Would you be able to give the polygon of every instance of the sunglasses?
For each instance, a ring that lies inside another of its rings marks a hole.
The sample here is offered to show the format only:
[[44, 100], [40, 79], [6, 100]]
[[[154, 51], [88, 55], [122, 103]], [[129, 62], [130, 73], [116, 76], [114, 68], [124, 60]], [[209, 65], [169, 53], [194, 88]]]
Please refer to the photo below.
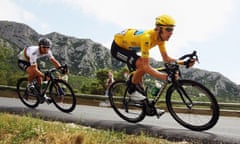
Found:
[[170, 27], [168, 27], [164, 29], [168, 32], [172, 32], [174, 29]]
[[45, 46], [41, 47], [44, 48], [49, 49], [51, 47], [43, 47]]

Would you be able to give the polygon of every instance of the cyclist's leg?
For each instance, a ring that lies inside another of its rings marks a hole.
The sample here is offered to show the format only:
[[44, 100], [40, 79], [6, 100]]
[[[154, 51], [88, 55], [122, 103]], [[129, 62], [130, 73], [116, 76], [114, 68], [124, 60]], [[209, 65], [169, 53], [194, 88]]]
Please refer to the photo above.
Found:
[[48, 97], [47, 97], [46, 93], [43, 93], [42, 83], [43, 79], [40, 75], [39, 77], [39, 72], [37, 71], [40, 71], [38, 67], [36, 66], [38, 65], [32, 65], [26, 68], [26, 72], [28, 73], [28, 80], [30, 84], [34, 79], [36, 79], [38, 84], [38, 88], [37, 88], [39, 92], [42, 97], [41, 96], [41, 100], [42, 98], [41, 103], [45, 101], [43, 100], [45, 100], [49, 101], [50, 104], [50, 98]]
[[30, 65], [30, 63], [26, 61], [20, 60], [18, 60], [18, 66], [22, 71], [26, 72], [26, 70]]
[[30, 65], [30, 62], [21, 60], [18, 60], [18, 66], [20, 69], [28, 74], [28, 84], [31, 88], [30, 83], [32, 80], [33, 79], [29, 78], [29, 74], [28, 69]]
[[[120, 47], [113, 41], [111, 48], [111, 52], [112, 56], [121, 61], [125, 63], [129, 66], [133, 68], [134, 69], [136, 69], [136, 61], [141, 57], [137, 55], [135, 51], [131, 51]], [[144, 99], [146, 98], [143, 95], [145, 94], [140, 91], [139, 92], [136, 88], [136, 86], [138, 83], [139, 82], [135, 83], [134, 84], [130, 77], [130, 81], [128, 91], [129, 94], [137, 99]]]
[[[129, 71], [133, 71], [136, 70], [136, 65], [135, 65], [137, 60], [140, 56], [137, 55], [136, 52], [131, 51], [120, 47], [113, 41], [111, 48], [111, 52], [112, 56], [118, 60], [123, 62], [127, 64]], [[129, 79], [129, 85], [133, 84], [132, 83], [132, 74]], [[130, 91], [133, 90], [134, 92], [135, 88], [135, 85], [131, 86], [130, 87]]]
[[145, 72], [138, 69], [137, 69], [134, 74], [132, 78], [132, 83], [136, 84], [140, 84], [138, 85], [143, 86], [143, 82], [142, 78], [145, 73]]
[[26, 71], [28, 74], [28, 80], [30, 83], [35, 79], [36, 79], [40, 87], [42, 84], [43, 78], [40, 74], [40, 71], [38, 67], [36, 66], [38, 65], [30, 65], [30, 62], [29, 65], [26, 69]]
[[26, 71], [28, 75], [28, 81], [31, 82], [32, 82], [37, 75], [36, 75], [35, 71], [32, 70], [32, 66], [30, 66], [26, 68]]

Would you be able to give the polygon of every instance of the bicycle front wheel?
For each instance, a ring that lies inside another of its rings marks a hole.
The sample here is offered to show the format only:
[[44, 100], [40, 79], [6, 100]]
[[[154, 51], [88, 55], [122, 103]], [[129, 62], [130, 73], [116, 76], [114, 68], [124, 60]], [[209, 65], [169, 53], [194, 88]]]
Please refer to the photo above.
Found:
[[31, 90], [27, 88], [28, 82], [27, 78], [20, 78], [17, 83], [17, 92], [20, 99], [23, 103], [25, 105], [30, 108], [34, 108], [38, 106], [39, 104], [38, 97], [38, 93], [35, 88], [32, 90]]
[[116, 81], [110, 86], [109, 91], [109, 100], [115, 112], [123, 119], [129, 122], [135, 123], [140, 121], [143, 120], [146, 114], [145, 113], [145, 106], [143, 103], [137, 102], [132, 101], [127, 94], [128, 87], [126, 83], [126, 81]]
[[207, 130], [213, 127], [217, 122], [219, 118], [219, 106], [216, 99], [212, 93], [206, 87], [199, 83], [195, 81], [189, 80], [179, 80], [179, 85], [177, 86], [170, 86], [167, 92], [166, 99], [167, 106], [170, 113], [177, 122], [183, 126], [187, 128], [192, 130], [199, 131]]
[[49, 91], [49, 95], [51, 98], [55, 106], [60, 110], [67, 113], [71, 112], [75, 109], [76, 105], [76, 97], [71, 87], [68, 83], [63, 80], [59, 79], [56, 79], [51, 83]]

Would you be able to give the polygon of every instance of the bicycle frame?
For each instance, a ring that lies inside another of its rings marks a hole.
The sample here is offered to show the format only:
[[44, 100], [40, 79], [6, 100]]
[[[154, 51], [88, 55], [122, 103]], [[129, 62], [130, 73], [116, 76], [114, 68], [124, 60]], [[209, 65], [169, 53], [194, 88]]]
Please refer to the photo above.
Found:
[[[45, 87], [45, 88], [42, 89], [41, 87], [41, 83], [40, 85], [35, 77], [36, 83], [34, 84], [36, 89], [38, 92], [40, 97], [41, 97], [45, 96], [43, 95], [46, 94], [47, 91], [49, 86], [50, 86], [50, 83], [54, 81], [56, 79], [53, 75], [53, 71], [54, 72], [58, 70], [55, 68], [51, 68], [53, 69], [49, 69], [48, 72], [49, 72], [46, 76], [50, 78], [47, 80], [46, 79], [47, 83]], [[59, 84], [58, 87], [60, 87]]]
[[[193, 103], [191, 99], [186, 92], [180, 85], [179, 87], [178, 80], [175, 81], [171, 83], [171, 84], [176, 87], [177, 87], [177, 90], [180, 95], [180, 97], [183, 103], [190, 109], [192, 108]], [[155, 96], [152, 102], [153, 106], [154, 105], [158, 102], [160, 98], [163, 94], [163, 93], [168, 87], [169, 83], [165, 82], [162, 85], [162, 86], [157, 95], [158, 96]], [[186, 98], [188, 100], [189, 104], [186, 102]]]
[[48, 88], [50, 84], [51, 80], [48, 80], [46, 85], [44, 89], [42, 89], [41, 95], [42, 97], [45, 93], [46, 94]]
[[[153, 102], [154, 104], [157, 103], [157, 102], [161, 96], [163, 92], [166, 88], [168, 84], [166, 83], [168, 82], [164, 82], [164, 84], [161, 88], [157, 95], [156, 97], [155, 95]], [[126, 81], [127, 81], [131, 80], [130, 76], [131, 77], [134, 75], [135, 71], [136, 70], [131, 69], [129, 65], [128, 68], [130, 71], [130, 72]], [[148, 96], [147, 91], [146, 93], [147, 88], [144, 88], [144, 92], [146, 97], [148, 98]], [[160, 68], [157, 68], [155, 69], [160, 71], [164, 70], [161, 66]]]
[[[167, 88], [168, 84], [166, 81], [162, 86], [157, 95], [158, 96], [155, 96], [152, 102], [153, 106], [154, 105], [158, 102], [160, 98], [163, 94], [164, 90]], [[148, 96], [147, 97], [148, 99]]]
[[[174, 85], [175, 86], [180, 88], [178, 88], [177, 92], [178, 91], [180, 95], [180, 97], [181, 99], [184, 104], [190, 109], [191, 109], [193, 103], [191, 99], [190, 99], [188, 95], [183, 88], [180, 87], [179, 86], [177, 79], [176, 81], [174, 81], [171, 83], [170, 84]], [[151, 105], [154, 106], [155, 106], [155, 105], [159, 100], [161, 96], [162, 96], [164, 91], [168, 88], [169, 83], [168, 82], [166, 82], [164, 81], [159, 91], [155, 97], [154, 95], [154, 99], [151, 101]], [[163, 67], [160, 67], [155, 69], [158, 70], [160, 72], [164, 72], [167, 70]], [[145, 90], [145, 95], [147, 98], [149, 103], [148, 94], [146, 91], [147, 88], [143, 90]], [[135, 71], [132, 71], [129, 75], [129, 76], [133, 75]], [[186, 99], [188, 100], [190, 104], [189, 105], [186, 101]]]

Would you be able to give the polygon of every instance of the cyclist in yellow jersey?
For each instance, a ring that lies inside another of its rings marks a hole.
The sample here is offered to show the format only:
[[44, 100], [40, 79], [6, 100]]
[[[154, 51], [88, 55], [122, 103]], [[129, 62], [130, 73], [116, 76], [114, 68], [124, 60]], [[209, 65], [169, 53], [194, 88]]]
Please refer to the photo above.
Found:
[[[127, 29], [119, 33], [115, 34], [113, 44], [112, 42], [111, 50], [112, 56], [121, 61], [125, 63], [133, 69], [136, 70], [132, 78], [130, 87], [128, 93], [133, 100], [144, 100], [145, 98], [142, 93], [137, 89], [140, 89], [138, 84], [142, 82], [142, 76], [147, 73], [154, 77], [164, 80], [171, 80], [167, 74], [159, 72], [150, 66], [149, 61], [150, 61], [149, 56], [149, 50], [157, 45], [158, 47], [164, 62], [176, 62], [183, 65], [184, 61], [175, 59], [170, 57], [167, 53], [165, 45], [165, 41], [168, 41], [172, 34], [174, 29], [175, 23], [174, 19], [168, 15], [161, 15], [156, 18], [155, 27], [154, 29], [147, 30]], [[191, 66], [196, 62], [192, 59], [190, 66]], [[137, 55], [137, 52], [141, 52], [141, 56]], [[178, 75], [175, 76], [178, 77]]]

